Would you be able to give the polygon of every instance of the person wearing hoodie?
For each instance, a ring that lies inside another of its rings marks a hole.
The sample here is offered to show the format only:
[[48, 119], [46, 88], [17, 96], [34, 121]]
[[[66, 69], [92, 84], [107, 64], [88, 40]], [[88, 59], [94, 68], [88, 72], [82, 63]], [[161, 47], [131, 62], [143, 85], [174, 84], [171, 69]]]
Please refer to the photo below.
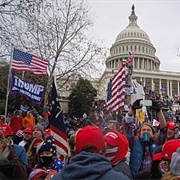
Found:
[[132, 179], [132, 176], [131, 171], [129, 166], [126, 162], [126, 156], [128, 152], [129, 144], [127, 139], [126, 136], [119, 132], [115, 130], [111, 130], [110, 132], [106, 133], [104, 137], [106, 144], [106, 148], [105, 157], [110, 161], [112, 165], [114, 170], [118, 172], [124, 173], [126, 175], [131, 179]]
[[90, 180], [94, 179], [101, 180], [108, 180], [112, 178], [115, 180], [123, 179], [124, 180], [129, 180], [129, 178], [125, 175], [123, 173], [117, 172], [113, 170], [109, 160], [105, 157], [102, 155], [104, 151], [105, 145], [105, 143], [103, 135], [101, 131], [98, 127], [92, 126], [86, 126], [79, 130], [78, 131], [75, 137], [75, 156], [71, 158], [69, 164], [62, 169], [62, 171], [52, 177], [52, 180], [62, 180], [79, 179], [84, 180], [82, 179]]
[[35, 119], [34, 118], [29, 111], [28, 111], [25, 117], [23, 118], [22, 123], [23, 128], [26, 129], [28, 127], [34, 127], [35, 125]]
[[10, 117], [9, 124], [11, 127], [14, 134], [16, 134], [17, 131], [22, 129], [23, 128], [22, 121], [23, 118], [22, 115], [21, 115], [19, 110], [15, 110], [12, 116]]

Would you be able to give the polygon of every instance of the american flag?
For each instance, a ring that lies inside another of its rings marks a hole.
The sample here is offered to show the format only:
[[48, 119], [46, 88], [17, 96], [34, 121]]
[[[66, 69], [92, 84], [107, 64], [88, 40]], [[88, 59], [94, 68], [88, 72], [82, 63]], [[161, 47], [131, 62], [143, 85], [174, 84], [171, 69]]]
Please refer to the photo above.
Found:
[[162, 87], [160, 90], [161, 93], [164, 94], [166, 93], [166, 88]]
[[27, 112], [28, 110], [29, 109], [25, 106], [21, 105], [20, 108], [21, 111], [23, 112]]
[[112, 83], [111, 88], [108, 89], [108, 94], [112, 93], [111, 94], [111, 97], [109, 94], [110, 99], [107, 100], [106, 108], [110, 111], [114, 112], [118, 112], [120, 110], [124, 107], [125, 97], [125, 82], [126, 80], [125, 75], [126, 67], [124, 66], [122, 66], [119, 70], [114, 76], [112, 79]]
[[159, 121], [158, 121], [155, 119], [153, 119], [153, 126], [159, 126], [160, 125]]
[[50, 119], [50, 128], [52, 131], [51, 133], [53, 138], [54, 138], [56, 144], [57, 150], [58, 155], [61, 160], [65, 160], [63, 159], [66, 158], [68, 154], [67, 136], [66, 129], [67, 131], [67, 129], [66, 125], [65, 125], [63, 117], [63, 113], [60, 105], [56, 87], [55, 78], [54, 79], [52, 85], [52, 107]]
[[154, 63], [157, 64], [159, 63], [159, 61], [157, 57], [154, 58]]
[[42, 59], [34, 55], [29, 54], [21, 51], [14, 48], [13, 52], [12, 63], [12, 67], [11, 65], [12, 70], [21, 71], [27, 71], [32, 72], [36, 75], [39, 76], [43, 76], [47, 74], [48, 61]]
[[135, 52], [129, 52], [128, 58], [128, 62], [131, 63], [133, 62], [135, 56]]

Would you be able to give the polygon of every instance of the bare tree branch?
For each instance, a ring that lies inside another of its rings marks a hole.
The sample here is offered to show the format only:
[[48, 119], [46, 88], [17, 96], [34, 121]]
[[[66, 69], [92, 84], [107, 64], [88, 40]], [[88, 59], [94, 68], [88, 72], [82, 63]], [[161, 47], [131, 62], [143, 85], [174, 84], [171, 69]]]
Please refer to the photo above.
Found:
[[92, 20], [89, 14], [89, 10], [84, 0], [79, 1], [73, 0], [32, 0], [31, 1], [25, 0], [18, 0], [16, 1], [12, 1], [6, 9], [6, 13], [0, 12], [0, 42], [1, 46], [0, 50], [0, 54], [3, 55], [10, 53], [11, 46], [12, 44], [19, 49], [32, 54], [35, 54], [45, 59], [49, 60], [49, 65], [48, 69], [49, 73], [49, 79], [47, 87], [47, 95], [48, 95], [53, 74], [57, 74], [59, 78], [68, 77], [75, 72], [82, 75], [87, 75], [90, 69], [96, 73], [99, 71], [98, 64], [100, 64], [104, 58], [104, 49], [99, 47], [99, 45], [95, 42], [95, 38], [90, 37], [90, 31], [93, 24]]

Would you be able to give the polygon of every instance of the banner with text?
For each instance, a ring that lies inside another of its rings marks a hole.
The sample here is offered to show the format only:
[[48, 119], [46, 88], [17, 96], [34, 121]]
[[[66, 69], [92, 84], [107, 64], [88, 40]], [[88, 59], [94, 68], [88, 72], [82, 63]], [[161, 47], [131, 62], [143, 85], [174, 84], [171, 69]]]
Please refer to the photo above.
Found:
[[44, 97], [45, 91], [45, 87], [41, 85], [39, 85], [32, 83], [21, 80], [19, 77], [13, 75], [12, 77], [12, 81], [11, 86], [10, 94], [18, 94], [18, 93], [23, 95], [27, 98], [26, 99], [40, 105]]

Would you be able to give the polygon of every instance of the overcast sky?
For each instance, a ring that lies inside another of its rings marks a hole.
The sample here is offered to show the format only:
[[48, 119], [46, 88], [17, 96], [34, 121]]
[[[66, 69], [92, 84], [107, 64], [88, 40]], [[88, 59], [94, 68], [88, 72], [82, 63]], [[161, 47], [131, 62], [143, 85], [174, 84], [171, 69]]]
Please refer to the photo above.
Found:
[[180, 55], [178, 58], [177, 54], [180, 54], [180, 0], [175, 1], [171, 0], [167, 1], [162, 1], [158, 0], [154, 1], [140, 1], [136, 0], [132, 1], [112, 0], [87, 0], [93, 14], [95, 22], [95, 34], [97, 38], [101, 39], [104, 43], [105, 47], [110, 48], [115, 41], [116, 37], [122, 30], [126, 28], [129, 22], [128, 18], [131, 13], [131, 8], [134, 3], [135, 7], [135, 13], [138, 18], [137, 23], [141, 29], [145, 31], [149, 36], [152, 43], [156, 49], [156, 56], [160, 59], [161, 63], [160, 69], [164, 71], [173, 71], [180, 72]]

